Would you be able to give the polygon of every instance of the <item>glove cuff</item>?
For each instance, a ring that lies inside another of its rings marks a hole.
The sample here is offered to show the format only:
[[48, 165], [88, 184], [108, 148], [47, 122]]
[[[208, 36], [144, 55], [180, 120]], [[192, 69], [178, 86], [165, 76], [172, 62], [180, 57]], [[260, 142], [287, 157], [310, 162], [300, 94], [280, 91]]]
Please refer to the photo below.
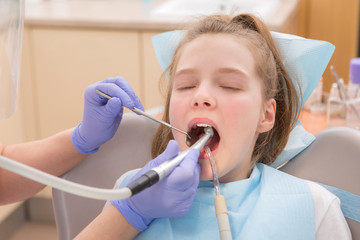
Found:
[[86, 140], [82, 138], [80, 134], [79, 129], [81, 125], [81, 123], [73, 130], [72, 135], [72, 142], [75, 148], [80, 152], [84, 154], [91, 154], [97, 152], [99, 149], [99, 147], [98, 147], [93, 150], [87, 151], [82, 148], [81, 145], [86, 145]]
[[118, 210], [125, 218], [131, 225], [141, 232], [147, 229], [149, 224], [151, 223], [153, 219], [144, 218], [140, 215], [136, 213], [130, 205], [128, 199], [125, 199], [121, 200], [114, 200], [110, 201]]

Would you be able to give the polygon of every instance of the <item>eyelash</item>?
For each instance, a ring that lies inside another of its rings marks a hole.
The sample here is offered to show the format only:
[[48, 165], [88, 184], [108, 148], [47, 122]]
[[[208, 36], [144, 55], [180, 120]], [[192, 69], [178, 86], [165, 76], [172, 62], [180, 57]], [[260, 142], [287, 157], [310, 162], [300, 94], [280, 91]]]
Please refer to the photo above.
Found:
[[[225, 85], [221, 85], [218, 87], [225, 89], [225, 90], [234, 91], [239, 91], [242, 90], [238, 87], [229, 86]], [[177, 90], [182, 91], [192, 89], [196, 87], [195, 85], [189, 85], [185, 86], [181, 86], [177, 87]]]
[[185, 86], [176, 88], [179, 90], [186, 90], [191, 89], [196, 87], [192, 85], [188, 86]]
[[236, 87], [226, 86], [220, 86], [221, 88], [233, 91], [240, 91], [241, 89]]

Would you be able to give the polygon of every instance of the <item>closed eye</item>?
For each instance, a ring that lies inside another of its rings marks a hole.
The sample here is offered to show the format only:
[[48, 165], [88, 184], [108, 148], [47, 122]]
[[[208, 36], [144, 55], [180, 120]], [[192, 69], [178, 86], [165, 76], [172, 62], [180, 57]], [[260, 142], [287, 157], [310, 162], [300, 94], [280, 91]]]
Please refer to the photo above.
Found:
[[176, 89], [181, 90], [186, 90], [190, 89], [195, 88], [195, 85], [191, 85], [187, 86], [180, 86]]
[[236, 91], [240, 91], [241, 89], [237, 87], [231, 86], [219, 86], [222, 88], [227, 90]]

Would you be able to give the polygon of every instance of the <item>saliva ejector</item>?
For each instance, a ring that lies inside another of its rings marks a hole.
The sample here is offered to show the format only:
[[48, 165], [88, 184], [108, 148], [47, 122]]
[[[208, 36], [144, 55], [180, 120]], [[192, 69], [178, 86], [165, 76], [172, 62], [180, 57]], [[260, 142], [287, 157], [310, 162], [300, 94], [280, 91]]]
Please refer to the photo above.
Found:
[[227, 207], [224, 196], [220, 194], [220, 184], [218, 178], [217, 170], [214, 157], [213, 156], [209, 147], [210, 146], [205, 146], [204, 149], [208, 156], [212, 170], [213, 174], [213, 179], [215, 194], [214, 203], [215, 205], [215, 209], [218, 225], [220, 237], [221, 240], [230, 240], [232, 239], [231, 230], [229, 222], [228, 212]]

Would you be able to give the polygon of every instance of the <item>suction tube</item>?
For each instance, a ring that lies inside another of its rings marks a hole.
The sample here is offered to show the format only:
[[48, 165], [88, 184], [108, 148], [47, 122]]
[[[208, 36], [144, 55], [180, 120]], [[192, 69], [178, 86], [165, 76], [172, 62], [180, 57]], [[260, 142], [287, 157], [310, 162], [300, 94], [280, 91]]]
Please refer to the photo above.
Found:
[[165, 162], [158, 166], [152, 169], [127, 186], [131, 191], [133, 195], [138, 193], [146, 188], [151, 186], [162, 179], [166, 176], [181, 162], [191, 149], [196, 149], [200, 151], [214, 134], [213, 129], [209, 127], [204, 128], [205, 134], [195, 143], [188, 149], [184, 151], [179, 153], [177, 156], [170, 160]]
[[131, 196], [131, 192], [128, 188], [116, 189], [105, 189], [92, 187], [72, 182], [49, 174], [34, 168], [10, 159], [0, 155], [0, 167], [8, 170], [28, 178], [35, 181], [61, 190], [70, 193], [80, 196], [90, 198], [104, 200], [111, 200], [127, 198]]
[[117, 189], [110, 189], [96, 188], [72, 182], [52, 175], [0, 155], [0, 167], [35, 181], [75, 195], [94, 199], [105, 200], [112, 200], [128, 198], [133, 195], [154, 184], [159, 181], [173, 170], [178, 165], [191, 149], [195, 148], [199, 150], [204, 147], [206, 143], [213, 135], [213, 130], [210, 128], [205, 128], [205, 135], [198, 140], [191, 148], [180, 153], [174, 158], [154, 168], [131, 184], [132, 188], [128, 187]]

